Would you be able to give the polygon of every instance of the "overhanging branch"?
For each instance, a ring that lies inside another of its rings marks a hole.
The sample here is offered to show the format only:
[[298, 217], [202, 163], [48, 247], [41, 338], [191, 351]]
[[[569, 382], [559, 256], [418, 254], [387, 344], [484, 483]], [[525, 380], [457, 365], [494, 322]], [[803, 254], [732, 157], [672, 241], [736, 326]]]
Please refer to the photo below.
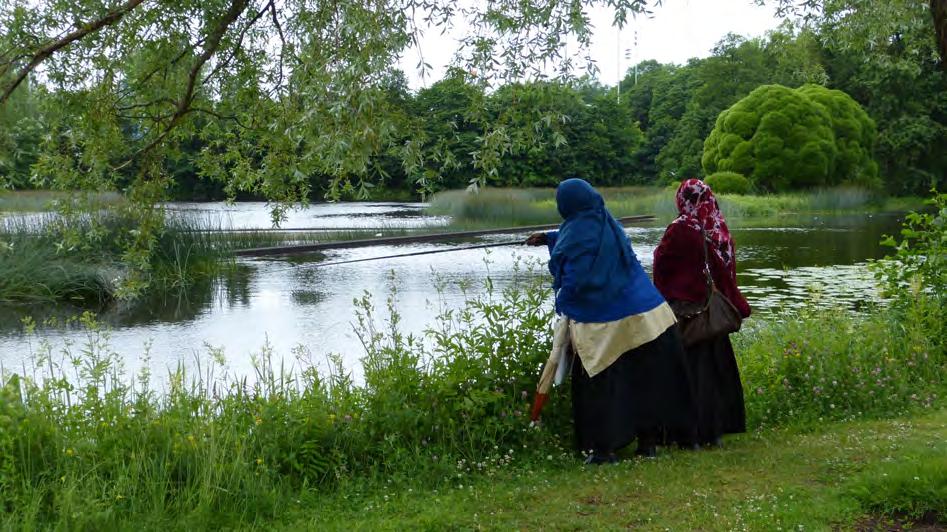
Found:
[[218, 50], [222, 39], [230, 27], [240, 16], [248, 6], [249, 0], [233, 0], [230, 6], [215, 28], [206, 38], [206, 44], [201, 54], [196, 59], [189, 72], [186, 88], [176, 106], [175, 110], [163, 132], [162, 132], [144, 147], [140, 149], [126, 161], [115, 168], [116, 171], [124, 168], [130, 164], [136, 159], [149, 152], [159, 145], [179, 123], [182, 118], [191, 110], [200, 72], [203, 67]]
[[44, 61], [61, 49], [94, 33], [105, 27], [116, 23], [128, 13], [144, 2], [146, 0], [128, 0], [125, 4], [109, 12], [101, 18], [92, 22], [82, 25], [76, 30], [58, 39], [48, 43], [35, 52], [28, 63], [18, 71], [11, 82], [6, 86], [0, 99], [0, 105], [4, 105], [16, 88], [22, 83], [24, 79]]

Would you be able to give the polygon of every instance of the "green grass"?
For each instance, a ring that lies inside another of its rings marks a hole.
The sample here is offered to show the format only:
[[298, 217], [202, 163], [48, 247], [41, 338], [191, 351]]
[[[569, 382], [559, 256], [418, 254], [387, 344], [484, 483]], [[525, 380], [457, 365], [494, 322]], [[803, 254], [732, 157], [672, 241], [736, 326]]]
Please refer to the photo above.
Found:
[[41, 190], [22, 190], [20, 191], [0, 191], [0, 213], [7, 212], [42, 212], [55, 210], [55, 202], [74, 201], [81, 196], [88, 200], [90, 205], [97, 208], [121, 205], [126, 201], [118, 192], [88, 193], [68, 192]]
[[[747, 325], [735, 342], [742, 373], [751, 434], [736, 439], [724, 452], [673, 453], [657, 461], [584, 471], [569, 448], [572, 428], [568, 386], [557, 388], [544, 412], [543, 429], [528, 428], [526, 417], [538, 370], [550, 350], [548, 290], [530, 269], [522, 267], [509, 288], [497, 292], [490, 281], [467, 288], [471, 296], [462, 310], [444, 312], [420, 338], [401, 333], [397, 312], [381, 319], [370, 295], [358, 301], [355, 322], [364, 347], [361, 383], [355, 383], [336, 357], [328, 373], [307, 366], [295, 375], [285, 372], [269, 349], [255, 356], [256, 375], [250, 380], [221, 380], [213, 376], [224, 355], [211, 349], [198, 371], [173, 370], [163, 391], [153, 389], [148, 371], [132, 378], [123, 372], [120, 357], [91, 316], [82, 318], [89, 342], [57, 350], [32, 335], [36, 325], [26, 322], [26, 375], [6, 374], [0, 397], [0, 489], [0, 528], [116, 529], [136, 523], [149, 529], [292, 525], [298, 528], [333, 528], [360, 518], [366, 527], [466, 528], [500, 519], [498, 527], [536, 528], [554, 516], [553, 527], [646, 525], [658, 523], [687, 528], [732, 528], [745, 518], [750, 528], [763, 529], [772, 512], [787, 525], [798, 520], [808, 525], [858, 518], [867, 512], [927, 512], [939, 492], [889, 489], [905, 495], [887, 507], [862, 497], [853, 474], [888, 457], [920, 456], [917, 468], [940, 467], [921, 452], [922, 440], [901, 455], [877, 446], [907, 441], [923, 430], [892, 430], [902, 425], [864, 420], [903, 418], [944, 408], [946, 364], [944, 302], [920, 296], [863, 317], [828, 310], [779, 315]], [[827, 438], [810, 434], [830, 423], [843, 423]], [[302, 362], [312, 355], [304, 350], [292, 353]], [[942, 442], [944, 415], [940, 416], [937, 438]], [[866, 428], [891, 426], [874, 435]]]
[[[515, 189], [485, 188], [476, 193], [459, 190], [440, 192], [432, 197], [429, 209], [430, 214], [453, 216], [455, 222], [469, 225], [496, 226], [555, 223], [560, 220], [556, 208], [553, 189]], [[767, 218], [797, 214], [857, 212], [900, 211], [921, 207], [921, 198], [882, 198], [862, 189], [846, 187], [773, 195], [742, 195], [722, 194], [717, 197], [727, 218]], [[666, 222], [677, 215], [673, 188], [643, 187], [600, 188], [610, 212], [617, 216], [627, 216], [641, 214], [653, 214]]]
[[288, 530], [512, 530], [613, 530], [629, 528], [651, 530], [853, 530], [861, 523], [894, 515], [918, 518], [926, 511], [938, 512], [941, 520], [947, 515], [947, 409], [923, 416], [881, 421], [837, 423], [808, 430], [771, 430], [727, 439], [723, 449], [697, 452], [665, 451], [655, 460], [627, 460], [615, 466], [582, 467], [575, 460], [557, 455], [547, 462], [528, 464], [487, 477], [458, 479], [436, 490], [424, 486], [358, 489], [321, 500], [299, 499], [277, 528]]

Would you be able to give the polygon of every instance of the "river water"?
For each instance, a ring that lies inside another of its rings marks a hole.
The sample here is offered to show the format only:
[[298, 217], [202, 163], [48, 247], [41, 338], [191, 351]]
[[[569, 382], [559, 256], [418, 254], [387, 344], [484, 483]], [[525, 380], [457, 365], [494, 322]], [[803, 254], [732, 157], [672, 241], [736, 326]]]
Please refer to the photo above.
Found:
[[[191, 366], [210, 349], [222, 350], [231, 376], [252, 375], [252, 359], [266, 344], [289, 365], [294, 363], [293, 350], [303, 345], [320, 365], [326, 353], [337, 353], [356, 374], [362, 347], [353, 329], [355, 313], [354, 299], [370, 293], [383, 318], [386, 298], [395, 293], [394, 308], [400, 313], [404, 332], [421, 332], [442, 309], [462, 306], [466, 290], [477, 289], [488, 276], [501, 288], [525, 262], [537, 265], [536, 275], [545, 275], [540, 266], [548, 256], [544, 248], [512, 247], [481, 249], [323, 267], [312, 262], [267, 258], [240, 259], [234, 272], [210, 286], [156, 298], [135, 305], [105, 309], [98, 318], [108, 329], [108, 344], [131, 372], [146, 364], [160, 377], [164, 369], [179, 364]], [[729, 220], [737, 246], [738, 280], [757, 316], [809, 302], [858, 310], [866, 302], [877, 301], [878, 294], [865, 261], [885, 255], [878, 243], [883, 235], [897, 232], [900, 216], [892, 214], [867, 215], [793, 216], [770, 220]], [[291, 212], [283, 228], [431, 228], [449, 223], [449, 219], [424, 215], [422, 203], [350, 203], [312, 206]], [[20, 321], [24, 316], [71, 315], [79, 310], [61, 307], [54, 309], [0, 307], [0, 363], [7, 371], [19, 371], [47, 342], [53, 353], [80, 352], [90, 335], [79, 326], [38, 326], [36, 335], [26, 336]], [[219, 204], [174, 204], [181, 215], [202, 218], [211, 226], [234, 229], [270, 227], [269, 211], [263, 203]], [[463, 243], [431, 243], [329, 251], [325, 260], [335, 261], [449, 248]], [[635, 251], [649, 273], [653, 251], [663, 233], [665, 221], [628, 229]], [[499, 241], [516, 237], [494, 236]]]

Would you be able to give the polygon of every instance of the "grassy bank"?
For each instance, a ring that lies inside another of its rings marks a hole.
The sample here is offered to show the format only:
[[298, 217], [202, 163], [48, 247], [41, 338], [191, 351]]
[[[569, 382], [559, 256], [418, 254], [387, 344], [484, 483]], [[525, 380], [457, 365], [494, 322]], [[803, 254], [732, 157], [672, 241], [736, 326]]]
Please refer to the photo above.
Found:
[[[429, 209], [431, 214], [452, 216], [456, 222], [468, 225], [499, 226], [525, 224], [554, 223], [560, 221], [555, 204], [555, 191], [551, 189], [507, 189], [487, 188], [475, 193], [460, 190], [440, 192], [432, 197]], [[858, 212], [903, 211], [921, 207], [923, 200], [919, 198], [880, 197], [864, 190], [853, 188], [837, 188], [773, 195], [718, 195], [721, 207], [729, 218], [772, 217], [799, 214]], [[618, 217], [640, 214], [654, 214], [666, 222], [677, 215], [673, 189], [653, 187], [600, 188], [611, 212]]]
[[[825, 508], [810, 514], [806, 497], [787, 510], [790, 495], [822, 497], [806, 480], [873, 467], [892, 452], [876, 448], [875, 441], [908, 441], [901, 430], [866, 437], [874, 425], [840, 426], [829, 440], [803, 435], [828, 423], [920, 415], [945, 407], [945, 310], [927, 299], [862, 316], [822, 311], [788, 314], [750, 325], [736, 339], [752, 433], [722, 453], [683, 454], [666, 451], [655, 465], [628, 465], [584, 473], [570, 448], [571, 428], [568, 387], [556, 388], [541, 428], [529, 428], [526, 417], [538, 370], [549, 351], [547, 291], [526, 271], [507, 291], [493, 292], [490, 283], [474, 288], [465, 309], [443, 315], [421, 338], [401, 334], [397, 316], [380, 322], [369, 296], [358, 304], [357, 322], [364, 346], [363, 383], [355, 384], [340, 364], [326, 374], [311, 368], [288, 376], [271, 352], [260, 353], [254, 381], [220, 382], [206, 366], [200, 375], [174, 371], [165, 390], [154, 390], [148, 373], [129, 377], [91, 316], [85, 319], [90, 343], [61, 352], [27, 335], [35, 366], [25, 375], [6, 375], [0, 410], [0, 503], [4, 527], [112, 528], [130, 526], [193, 528], [272, 525], [282, 521], [301, 527], [336, 527], [359, 514], [367, 527], [405, 511], [393, 524], [439, 527], [487, 524], [490, 510], [506, 519], [502, 524], [536, 527], [547, 514], [576, 525], [603, 500], [619, 503], [619, 486], [603, 488], [615, 475], [632, 484], [647, 506], [628, 495], [624, 502], [642, 508], [633, 515], [606, 509], [597, 524], [612, 526], [618, 520], [727, 528], [744, 515], [760, 525], [769, 511], [810, 524], [855, 515], [853, 507], [824, 498]], [[926, 492], [900, 490], [904, 505], [930, 506]], [[942, 466], [926, 454], [904, 471]], [[690, 500], [692, 510], [656, 507]], [[550, 504], [528, 512], [520, 501]], [[448, 493], [438, 506], [423, 503]], [[840, 478], [831, 477], [828, 486], [841, 489]], [[910, 452], [923, 450], [924, 441], [916, 440]], [[770, 473], [743, 487], [763, 469]], [[222, 354], [210, 352], [209, 367]], [[484, 493], [499, 478], [496, 493]], [[943, 415], [921, 424], [941, 423]]]
[[307, 500], [294, 506], [279, 528], [289, 530], [442, 530], [446, 529], [539, 530], [637, 529], [654, 530], [813, 530], [894, 529], [896, 525], [935, 521], [947, 525], [947, 413], [944, 409], [930, 415], [882, 421], [841, 423], [819, 426], [811, 431], [771, 430], [727, 440], [724, 449], [698, 452], [669, 452], [654, 460], [626, 461], [616, 466], [581, 468], [560, 458], [485, 478], [463, 479], [439, 490], [420, 487], [350, 493], [314, 503]]

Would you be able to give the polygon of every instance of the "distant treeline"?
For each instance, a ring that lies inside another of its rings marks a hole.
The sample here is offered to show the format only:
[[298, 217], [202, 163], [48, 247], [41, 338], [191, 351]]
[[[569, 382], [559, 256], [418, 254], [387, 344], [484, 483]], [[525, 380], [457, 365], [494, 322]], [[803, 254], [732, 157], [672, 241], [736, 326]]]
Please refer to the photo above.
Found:
[[[947, 176], [947, 79], [930, 44], [906, 46], [899, 36], [868, 50], [834, 47], [831, 30], [798, 30], [787, 24], [761, 38], [749, 39], [727, 34], [707, 57], [679, 65], [645, 61], [629, 69], [619, 88], [587, 79], [571, 84], [535, 82], [488, 88], [470, 73], [455, 69], [429, 87], [411, 92], [403, 72], [393, 71], [383, 84], [388, 109], [404, 138], [373, 157], [371, 182], [390, 192], [461, 188], [482, 175], [479, 157], [500, 157], [486, 183], [497, 186], [550, 187], [568, 176], [584, 176], [603, 186], [665, 183], [705, 173], [701, 163], [705, 143], [719, 114], [762, 84], [778, 84], [793, 88], [812, 83], [844, 91], [853, 97], [876, 123], [877, 133], [872, 151], [884, 189], [891, 194], [923, 194]], [[44, 89], [26, 89], [15, 94], [16, 101], [0, 110], [0, 174], [15, 188], [40, 188], [44, 185], [35, 147], [48, 132], [43, 111]], [[227, 195], [222, 182], [202, 176], [197, 162], [203, 149], [220, 139], [207, 138], [206, 129], [194, 128], [202, 133], [177, 137], [175, 154], [164, 162], [171, 192], [178, 199], [218, 199]], [[313, 197], [321, 197], [331, 180], [329, 176], [309, 175]], [[405, 164], [405, 146], [419, 154], [416, 165]], [[509, 146], [498, 152], [481, 149], [490, 144]], [[130, 138], [139, 133], [130, 126], [125, 132]]]

